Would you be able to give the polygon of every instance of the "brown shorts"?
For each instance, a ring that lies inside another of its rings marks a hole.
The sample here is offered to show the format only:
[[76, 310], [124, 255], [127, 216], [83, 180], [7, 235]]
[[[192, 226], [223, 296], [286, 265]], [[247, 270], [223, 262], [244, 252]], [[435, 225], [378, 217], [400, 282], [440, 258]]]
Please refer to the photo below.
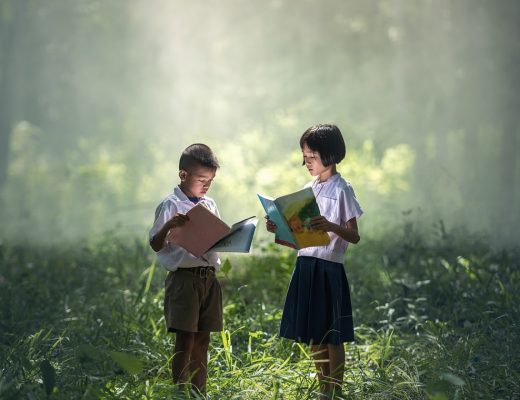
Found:
[[188, 332], [211, 331], [219, 331], [223, 330], [222, 295], [220, 284], [216, 277], [214, 272], [203, 268], [190, 268], [184, 269], [180, 268], [173, 272], [169, 272], [165, 282], [165, 290], [164, 313], [168, 332], [184, 331]]

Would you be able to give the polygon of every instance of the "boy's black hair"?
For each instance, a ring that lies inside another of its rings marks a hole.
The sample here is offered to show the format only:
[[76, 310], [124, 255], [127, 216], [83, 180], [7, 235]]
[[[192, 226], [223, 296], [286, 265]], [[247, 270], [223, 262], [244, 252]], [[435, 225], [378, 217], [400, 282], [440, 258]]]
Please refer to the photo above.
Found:
[[[301, 150], [306, 145], [314, 152], [318, 152], [321, 158], [322, 163], [324, 167], [339, 163], [343, 160], [346, 154], [346, 150], [345, 143], [340, 130], [336, 125], [330, 124], [318, 124], [310, 127], [304, 132], [300, 139], [300, 144]], [[301, 164], [305, 166], [305, 161]]]
[[189, 146], [184, 150], [180, 158], [179, 163], [179, 170], [183, 170], [188, 171], [197, 165], [217, 170], [216, 169], [220, 167], [218, 160], [212, 151], [206, 144], [197, 143]]

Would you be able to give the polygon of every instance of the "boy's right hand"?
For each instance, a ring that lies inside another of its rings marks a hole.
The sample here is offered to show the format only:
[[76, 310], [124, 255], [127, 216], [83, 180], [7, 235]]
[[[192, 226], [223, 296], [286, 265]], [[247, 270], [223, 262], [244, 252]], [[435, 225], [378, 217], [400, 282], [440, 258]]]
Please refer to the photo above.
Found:
[[267, 231], [271, 232], [272, 233], [276, 233], [277, 226], [276, 225], [276, 224], [271, 221], [268, 217], [269, 216], [265, 216], [266, 223], [266, 227]]
[[166, 224], [168, 225], [168, 229], [172, 229], [183, 226], [188, 220], [189, 222], [189, 218], [186, 214], [177, 213], [176, 215], [169, 220]]

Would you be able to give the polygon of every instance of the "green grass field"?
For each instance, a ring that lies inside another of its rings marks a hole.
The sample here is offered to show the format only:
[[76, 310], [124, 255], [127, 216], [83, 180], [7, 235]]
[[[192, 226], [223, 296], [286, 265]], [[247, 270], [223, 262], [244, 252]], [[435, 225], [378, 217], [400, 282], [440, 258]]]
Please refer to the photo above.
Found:
[[[492, 251], [485, 241], [463, 235], [432, 234], [426, 237], [403, 231], [386, 240], [366, 240], [348, 251], [347, 270], [353, 300], [357, 343], [347, 346], [344, 397], [351, 399], [520, 399], [520, 274], [518, 249]], [[154, 255], [144, 242], [107, 239], [81, 246], [27, 249], [3, 243], [0, 247], [0, 399], [142, 399], [189, 398], [187, 394], [175, 393], [170, 380], [170, 364], [173, 348], [173, 337], [165, 333], [162, 308], [164, 269], [154, 263]], [[316, 399], [317, 382], [308, 348], [279, 338], [277, 333], [285, 292], [294, 262], [294, 254], [272, 245], [257, 245], [253, 256], [231, 256], [224, 269], [232, 268], [220, 277], [224, 291], [225, 330], [220, 334], [213, 334], [210, 349], [208, 399]]]

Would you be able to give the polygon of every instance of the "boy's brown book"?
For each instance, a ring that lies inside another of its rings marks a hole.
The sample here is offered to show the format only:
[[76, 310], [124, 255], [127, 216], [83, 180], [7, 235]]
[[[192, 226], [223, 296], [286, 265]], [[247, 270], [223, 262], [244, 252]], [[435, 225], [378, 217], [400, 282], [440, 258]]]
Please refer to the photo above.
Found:
[[250, 217], [229, 226], [203, 205], [199, 203], [186, 213], [189, 219], [182, 227], [171, 229], [166, 238], [171, 242], [182, 247], [194, 255], [199, 257], [209, 251], [234, 252], [249, 252], [251, 245], [257, 222], [256, 216]]

